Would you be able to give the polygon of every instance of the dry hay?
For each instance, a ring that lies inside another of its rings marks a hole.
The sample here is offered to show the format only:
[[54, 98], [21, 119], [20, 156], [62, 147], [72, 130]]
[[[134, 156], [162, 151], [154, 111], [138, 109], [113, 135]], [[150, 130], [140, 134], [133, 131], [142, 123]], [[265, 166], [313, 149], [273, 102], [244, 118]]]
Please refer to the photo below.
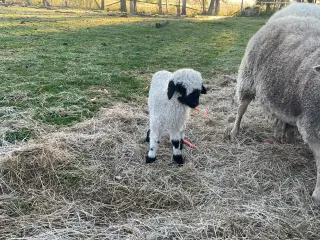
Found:
[[163, 139], [159, 152], [158, 159], [154, 164], [146, 165], [143, 160], [147, 150], [147, 145], [144, 140], [146, 134], [148, 117], [146, 104], [119, 104], [110, 109], [103, 109], [99, 117], [70, 128], [56, 129], [39, 127], [37, 137], [27, 143], [14, 145], [4, 145], [0, 148], [1, 158], [0, 239], [188, 239], [320, 239], [319, 209], [310, 198], [315, 182], [315, 164], [310, 150], [300, 141], [294, 144], [280, 144], [274, 141], [272, 128], [259, 107], [253, 102], [245, 116], [238, 143], [231, 143], [225, 139], [225, 128], [234, 120], [235, 108], [231, 103], [233, 92], [232, 82], [223, 87], [211, 85], [209, 93], [202, 99], [202, 108], [209, 109], [209, 115], [204, 117], [196, 114], [191, 116], [186, 133], [186, 139], [199, 146], [198, 150], [187, 148], [183, 152], [188, 161], [182, 168], [172, 164], [170, 146], [168, 138]]

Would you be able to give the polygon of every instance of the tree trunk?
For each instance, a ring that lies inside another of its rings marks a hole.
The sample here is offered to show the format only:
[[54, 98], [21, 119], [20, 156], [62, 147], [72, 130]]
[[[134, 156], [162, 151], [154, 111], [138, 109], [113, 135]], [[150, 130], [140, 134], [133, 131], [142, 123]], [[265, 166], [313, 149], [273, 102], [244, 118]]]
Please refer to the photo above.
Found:
[[100, 9], [103, 10], [104, 10], [105, 5], [105, 1], [103, 0], [101, 0], [101, 5]]
[[26, 0], [26, 2], [27, 6], [31, 6], [31, 4], [30, 0]]
[[285, 6], [284, 1], [285, 3], [285, 0], [281, 0], [281, 3], [279, 9], [281, 9]]
[[271, 5], [272, 4], [268, 3], [266, 5], [266, 12], [269, 13], [271, 12]]
[[244, 0], [241, 0], [240, 14], [242, 17], [243, 12], [242, 14], [243, 10], [243, 6]]
[[215, 3], [215, 8], [214, 15], [217, 16], [218, 16], [218, 15], [220, 11], [220, 0], [216, 0]]
[[202, 14], [205, 15], [206, 15], [206, 0], [202, 0]]
[[158, 0], [159, 10], [159, 15], [162, 15], [162, 0]]
[[126, 4], [126, 0], [120, 0], [120, 11], [123, 12], [127, 12]]
[[215, 4], [215, 0], [211, 0], [210, 3], [208, 10], [208, 15], [212, 15], [213, 13], [214, 6]]
[[135, 14], [136, 12], [136, 0], [130, 0], [130, 12], [131, 14]]
[[166, 14], [168, 14], [168, 0], [166, 0]]
[[182, 15], [186, 15], [186, 8], [187, 0], [182, 0]]
[[43, 2], [43, 6], [48, 7], [50, 7], [50, 5], [48, 1], [46, 0], [41, 1]]
[[180, 3], [181, 5], [180, 0], [178, 0], [177, 9], [177, 15], [180, 16], [181, 15], [180, 8]]

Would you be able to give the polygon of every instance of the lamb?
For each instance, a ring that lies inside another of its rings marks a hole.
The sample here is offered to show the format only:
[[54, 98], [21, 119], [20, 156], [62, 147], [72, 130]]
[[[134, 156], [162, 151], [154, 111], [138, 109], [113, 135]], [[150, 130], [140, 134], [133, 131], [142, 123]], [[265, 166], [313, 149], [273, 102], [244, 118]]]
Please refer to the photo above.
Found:
[[240, 123], [243, 115], [252, 99], [256, 97], [265, 108], [279, 119], [284, 122], [297, 127], [303, 139], [313, 151], [316, 161], [317, 169], [317, 179], [315, 188], [312, 195], [316, 201], [320, 202], [320, 99], [320, 27], [320, 20], [313, 17], [305, 17], [287, 16], [274, 21], [270, 21], [259, 30], [250, 40], [247, 46], [246, 51], [239, 68], [237, 83], [236, 98], [239, 103], [236, 120], [230, 134], [231, 141], [235, 139], [239, 131]]
[[156, 153], [160, 139], [164, 134], [165, 132], [169, 132], [173, 149], [173, 161], [178, 164], [183, 164], [184, 162], [182, 155], [184, 125], [190, 113], [191, 108], [198, 107], [200, 94], [206, 94], [206, 89], [203, 85], [203, 80], [200, 73], [191, 69], [180, 69], [173, 73], [164, 70], [155, 73], [152, 78], [148, 101], [149, 113], [150, 117], [149, 122], [149, 128], [146, 141], [150, 144], [148, 153], [146, 157], [146, 163], [153, 163], [156, 159]]

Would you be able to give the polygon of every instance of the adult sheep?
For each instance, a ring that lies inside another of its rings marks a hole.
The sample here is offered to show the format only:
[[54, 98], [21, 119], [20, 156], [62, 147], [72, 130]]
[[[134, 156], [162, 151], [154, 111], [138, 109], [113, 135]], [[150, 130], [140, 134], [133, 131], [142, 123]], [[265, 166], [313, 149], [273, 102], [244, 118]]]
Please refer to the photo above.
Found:
[[[304, 17], [313, 17], [319, 19], [320, 19], [320, 6], [315, 5], [317, 4], [305, 3], [294, 2], [285, 8], [284, 8], [272, 15], [269, 21], [276, 21], [280, 18], [291, 16]], [[294, 138], [295, 127], [278, 119], [275, 119], [274, 123], [275, 127], [275, 137], [281, 141], [282, 142], [286, 141], [285, 142], [289, 143], [293, 142]]]
[[319, 19], [320, 19], [320, 6], [318, 6], [315, 4], [308, 3], [304, 3], [292, 2], [294, 3], [290, 3], [289, 6], [286, 7], [277, 12], [270, 17], [269, 22], [272, 21], [277, 20], [277, 19], [289, 16], [306, 17], [313, 17]]
[[236, 97], [239, 103], [237, 115], [233, 128], [230, 134], [231, 140], [235, 139], [239, 131], [240, 123], [243, 115], [252, 99], [257, 98], [268, 111], [282, 121], [297, 127], [305, 142], [307, 142], [314, 154], [317, 165], [317, 179], [315, 189], [312, 196], [315, 200], [320, 201], [320, 93], [320, 20], [312, 17], [302, 17], [288, 16], [274, 21], [270, 21], [259, 30], [250, 40], [247, 47], [239, 69], [237, 82]]
[[171, 141], [173, 148], [173, 160], [178, 164], [183, 164], [183, 160], [181, 152], [183, 144], [183, 137], [184, 126], [191, 109], [198, 106], [200, 94], [205, 94], [206, 90], [203, 84], [203, 80], [200, 73], [191, 69], [180, 69], [173, 73], [166, 71], [160, 71], [154, 74], [152, 78], [148, 101], [150, 119], [149, 122], [149, 130], [147, 136], [147, 140], [150, 144], [148, 153], [146, 157], [146, 163], [153, 163], [156, 159], [156, 153], [160, 139], [167, 131], [170, 135]]

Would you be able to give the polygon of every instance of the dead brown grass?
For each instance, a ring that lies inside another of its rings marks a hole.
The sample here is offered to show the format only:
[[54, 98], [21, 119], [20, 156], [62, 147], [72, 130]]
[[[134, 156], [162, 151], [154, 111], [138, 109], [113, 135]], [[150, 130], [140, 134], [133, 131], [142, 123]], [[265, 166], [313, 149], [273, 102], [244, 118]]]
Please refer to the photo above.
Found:
[[70, 128], [55, 129], [32, 125], [36, 134], [37, 138], [24, 144], [0, 146], [1, 166], [0, 191], [0, 239], [220, 239], [319, 239], [320, 215], [319, 209], [312, 201], [310, 195], [315, 183], [315, 164], [310, 150], [300, 140], [295, 144], [280, 144], [274, 141], [271, 124], [266, 120], [262, 111], [255, 103], [251, 105], [244, 119], [239, 143], [231, 143], [225, 139], [225, 128], [233, 121], [235, 109], [231, 104], [234, 85], [227, 80], [219, 85], [212, 85], [209, 92], [203, 99], [203, 108], [209, 109], [209, 115], [204, 117], [197, 115], [191, 116], [185, 138], [198, 146], [198, 150], [187, 148], [184, 152], [188, 162], [181, 168], [171, 163], [171, 151], [168, 139], [163, 139], [157, 162], [146, 166], [143, 158], [148, 146], [144, 142], [148, 120], [146, 103], [119, 104], [110, 109], [103, 109], [99, 117]]

